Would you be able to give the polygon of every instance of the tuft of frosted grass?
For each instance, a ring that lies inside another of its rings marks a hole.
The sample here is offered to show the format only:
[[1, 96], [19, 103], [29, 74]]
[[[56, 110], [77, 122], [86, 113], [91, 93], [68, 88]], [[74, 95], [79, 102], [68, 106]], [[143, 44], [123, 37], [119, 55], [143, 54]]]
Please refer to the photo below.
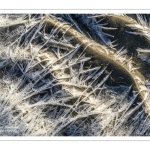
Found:
[[[103, 68], [95, 68], [84, 70], [84, 67], [82, 59], [85, 59], [85, 57], [77, 58], [72, 58], [78, 50], [74, 50], [61, 58], [59, 63], [55, 63], [58, 61], [57, 59], [52, 62], [52, 66], [49, 71], [41, 68], [40, 66], [36, 67], [30, 67], [26, 73], [24, 74], [23, 70], [25, 70], [25, 68], [30, 61], [23, 61], [17, 62], [16, 58], [16, 64], [8, 58], [5, 60], [10, 62], [3, 66], [4, 72], [1, 85], [5, 83], [7, 90], [2, 91], [1, 96], [4, 100], [3, 105], [4, 110], [7, 110], [9, 107], [9, 113], [12, 114], [12, 110], [18, 111], [18, 116], [11, 116], [10, 123], [6, 126], [10, 125], [15, 126], [11, 122], [17, 117], [22, 120], [16, 124], [17, 128], [21, 123], [27, 128], [22, 135], [44, 135], [48, 136], [53, 135], [115, 135], [115, 133], [113, 132], [119, 132], [126, 121], [126, 116], [129, 117], [130, 115], [128, 111], [135, 100], [136, 94], [129, 99], [128, 92], [131, 90], [126, 87], [121, 87], [122, 91], [120, 94], [111, 89], [109, 90], [107, 86], [104, 85], [106, 81], [109, 76], [104, 77], [103, 80], [95, 85], [96, 80], [99, 79], [103, 71]], [[51, 78], [45, 78], [45, 72], [51, 74]], [[55, 73], [56, 69], [55, 64], [57, 65], [57, 69], [60, 73], [57, 74], [55, 80]], [[66, 68], [70, 70], [69, 74], [64, 71]], [[118, 117], [115, 123], [116, 124], [114, 127], [114, 120]], [[9, 70], [5, 69], [9, 66], [11, 69]], [[95, 73], [100, 76], [95, 77]], [[62, 62], [65, 67], [64, 69], [62, 66]], [[124, 134], [119, 133], [118, 135], [125, 135]], [[36, 64], [36, 60], [32, 62]], [[63, 81], [63, 79], [67, 79], [67, 81]], [[15, 77], [19, 74], [17, 78]], [[15, 57], [19, 57], [19, 55]], [[116, 131], [114, 131], [116, 127]]]
[[[137, 15], [137, 24], [132, 24], [127, 26], [131, 27], [131, 29], [135, 29], [139, 31], [135, 32], [130, 32], [128, 33], [134, 34], [138, 34], [144, 36], [149, 40], [150, 40], [150, 23], [148, 19], [145, 19], [147, 18], [143, 15]], [[148, 49], [144, 49], [138, 48], [137, 51], [138, 55], [136, 56], [139, 58], [143, 61], [146, 61], [148, 65], [149, 63], [150, 65], [150, 50]]]

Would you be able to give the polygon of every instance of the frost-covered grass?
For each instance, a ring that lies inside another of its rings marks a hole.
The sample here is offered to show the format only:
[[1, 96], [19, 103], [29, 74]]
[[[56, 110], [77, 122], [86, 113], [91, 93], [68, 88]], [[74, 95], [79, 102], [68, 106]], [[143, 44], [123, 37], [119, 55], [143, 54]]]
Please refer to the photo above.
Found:
[[[112, 73], [107, 71], [107, 66], [100, 64], [96, 66], [93, 65], [89, 66], [86, 64], [93, 58], [86, 55], [86, 49], [82, 49], [82, 45], [72, 43], [73, 37], [69, 37], [64, 34], [60, 36], [59, 32], [61, 27], [54, 28], [50, 27], [47, 29], [44, 21], [46, 17], [42, 15], [27, 15], [15, 16], [19, 19], [16, 20], [17, 27], [10, 29], [6, 26], [6, 21], [9, 26], [14, 25], [14, 23], [11, 15], [2, 15], [3, 20], [1, 30], [8, 30], [7, 36], [2, 32], [1, 36], [0, 55], [0, 127], [13, 129], [15, 127], [17, 131], [4, 131], [0, 132], [2, 136], [8, 135], [15, 136], [74, 136], [112, 136], [149, 135], [149, 119], [144, 110], [143, 105], [143, 101], [137, 102], [139, 91], [133, 91], [132, 86], [130, 85], [120, 85], [114, 86], [106, 84]], [[121, 50], [114, 55], [114, 60], [121, 59], [123, 64], [125, 58], [120, 56], [126, 54], [126, 50]], [[102, 33], [94, 29], [93, 26], [89, 25], [90, 29], [99, 34]], [[104, 43], [103, 33], [101, 37]], [[81, 15], [83, 18], [88, 16]]]

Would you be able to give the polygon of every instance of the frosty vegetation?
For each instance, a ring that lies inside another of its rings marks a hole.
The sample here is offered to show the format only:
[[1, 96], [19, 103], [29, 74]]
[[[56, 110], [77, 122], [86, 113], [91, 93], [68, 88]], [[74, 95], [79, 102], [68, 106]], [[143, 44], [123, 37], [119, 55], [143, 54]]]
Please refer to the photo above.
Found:
[[[3, 136], [143, 136], [150, 135], [150, 122], [149, 115], [145, 109], [144, 99], [139, 99], [139, 93], [144, 89], [148, 94], [150, 86], [148, 76], [146, 82], [140, 81], [145, 85], [141, 85], [141, 91], [135, 91], [132, 84], [130, 85], [121, 83], [114, 85], [109, 83], [112, 79], [113, 70], [107, 70], [109, 64], [101, 63], [95, 63], [97, 58], [87, 54], [85, 49], [71, 37], [66, 35], [67, 31], [63, 33], [60, 30], [61, 26], [58, 27], [49, 25], [46, 21], [47, 17], [60, 20], [64, 25], [68, 24], [85, 36], [98, 42], [104, 46], [111, 49], [115, 48], [114, 43], [110, 40], [115, 36], [103, 32], [103, 29], [108, 30], [117, 30], [113, 27], [106, 27], [101, 21], [105, 19], [97, 20], [95, 15], [86, 15], [55, 14], [51, 15], [29, 14], [18, 15], [2, 14], [0, 16], [0, 135]], [[139, 33], [149, 38], [149, 27], [141, 15], [137, 15], [137, 25], [132, 24], [132, 28], [140, 28]], [[137, 49], [138, 57], [150, 64], [150, 54], [149, 49], [142, 49]], [[123, 63], [126, 59], [127, 50], [123, 48], [114, 52], [115, 60], [119, 59]], [[149, 94], [145, 100], [149, 101], [150, 96]], [[132, 72], [135, 68], [131, 67]], [[5, 128], [11, 131], [3, 130]], [[130, 32], [131, 35], [135, 33]], [[121, 78], [120, 76], [115, 78]], [[11, 130], [15, 128], [17, 130]]]

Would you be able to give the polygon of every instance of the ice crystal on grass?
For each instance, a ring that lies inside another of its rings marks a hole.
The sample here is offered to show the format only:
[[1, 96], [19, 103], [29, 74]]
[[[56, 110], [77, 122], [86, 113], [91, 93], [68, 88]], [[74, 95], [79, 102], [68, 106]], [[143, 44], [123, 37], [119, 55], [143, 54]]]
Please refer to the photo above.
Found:
[[[136, 24], [132, 24], [128, 25], [127, 23], [127, 26], [131, 27], [131, 28], [133, 31], [127, 33], [129, 33], [137, 35], [145, 36], [149, 41], [150, 37], [150, 26], [149, 19], [148, 21], [144, 15], [137, 15], [137, 23]], [[134, 31], [135, 29], [137, 31]]]
[[138, 56], [142, 61], [146, 61], [149, 65], [150, 63], [150, 50], [148, 49], [137, 49], [138, 55]]

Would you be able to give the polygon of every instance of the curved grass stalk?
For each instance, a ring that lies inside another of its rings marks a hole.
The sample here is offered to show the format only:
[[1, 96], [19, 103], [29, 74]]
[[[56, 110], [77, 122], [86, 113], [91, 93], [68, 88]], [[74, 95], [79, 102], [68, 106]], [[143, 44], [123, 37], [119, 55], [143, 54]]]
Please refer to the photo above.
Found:
[[[69, 27], [70, 26], [65, 24], [65, 25], [62, 26], [60, 30], [62, 32], [66, 30], [68, 28], [69, 29], [66, 34], [68, 36], [72, 36], [74, 37], [74, 41], [80, 44], [84, 48], [86, 47], [86, 52], [95, 56], [95, 58], [97, 58], [108, 64], [112, 64], [110, 65], [121, 74], [128, 83], [128, 84], [132, 85], [133, 83], [133, 89], [139, 92], [139, 96], [142, 102], [144, 100], [145, 110], [148, 114], [148, 115], [150, 114], [149, 99], [147, 99], [149, 93], [146, 87], [143, 82], [145, 81], [145, 77], [142, 74], [142, 73], [135, 69], [134, 68], [132, 64], [133, 63], [132, 60], [130, 60], [128, 56], [122, 58], [128, 63], [124, 63], [117, 59], [116, 59], [114, 51], [103, 46], [88, 38], [72, 28], [70, 28]], [[62, 22], [58, 21], [56, 18], [48, 17], [46, 20], [47, 24], [48, 24], [51, 26], [61, 26]], [[131, 20], [132, 24], [134, 21]], [[89, 45], [88, 48], [87, 45], [88, 45]], [[90, 45], [89, 44], [90, 42]]]

